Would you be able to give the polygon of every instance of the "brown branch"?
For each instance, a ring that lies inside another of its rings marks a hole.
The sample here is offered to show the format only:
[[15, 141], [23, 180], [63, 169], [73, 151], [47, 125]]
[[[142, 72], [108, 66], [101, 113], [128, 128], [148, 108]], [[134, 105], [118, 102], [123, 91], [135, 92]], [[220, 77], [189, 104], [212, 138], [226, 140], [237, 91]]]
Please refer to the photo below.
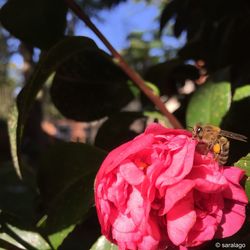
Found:
[[146, 85], [144, 81], [139, 74], [134, 71], [126, 62], [122, 57], [115, 49], [106, 38], [100, 31], [92, 22], [88, 16], [84, 13], [80, 6], [76, 4], [74, 0], [65, 0], [68, 6], [78, 17], [80, 19], [92, 30], [108, 49], [116, 60], [116, 61], [121, 68], [130, 78], [141, 90], [155, 105], [167, 118], [174, 128], [182, 128], [181, 124], [178, 120], [173, 114], [169, 112], [165, 105], [161, 100], [159, 96], [155, 95], [150, 88]]

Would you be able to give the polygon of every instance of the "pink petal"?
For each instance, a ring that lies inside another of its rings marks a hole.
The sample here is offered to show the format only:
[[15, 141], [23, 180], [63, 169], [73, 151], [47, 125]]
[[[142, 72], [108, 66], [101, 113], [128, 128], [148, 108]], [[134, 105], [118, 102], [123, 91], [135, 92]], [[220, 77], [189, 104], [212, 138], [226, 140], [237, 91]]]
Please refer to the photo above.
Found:
[[139, 191], [135, 188], [133, 188], [133, 190], [131, 194], [130, 195], [127, 205], [127, 209], [126, 213], [129, 213], [135, 224], [136, 225], [138, 226], [142, 221], [142, 220], [147, 218], [147, 216], [145, 213], [144, 205], [144, 201]]
[[144, 236], [142, 241], [139, 245], [138, 243], [138, 250], [158, 250], [158, 247], [159, 241], [155, 240], [153, 237], [148, 235], [149, 236]]
[[245, 173], [245, 171], [237, 167], [225, 167], [223, 173], [223, 174], [226, 178], [226, 179], [235, 184], [239, 184], [241, 180]]
[[197, 246], [201, 244], [206, 241], [213, 239], [215, 232], [217, 228], [216, 220], [213, 216], [209, 215], [202, 219], [201, 218], [197, 218], [197, 220], [194, 226], [190, 231], [188, 235], [187, 242], [186, 241], [187, 246], [191, 247], [192, 246]]
[[245, 204], [238, 203], [234, 203], [229, 200], [225, 200], [225, 207], [224, 209], [221, 223], [216, 233], [216, 237], [218, 238], [222, 238], [230, 236], [236, 233], [242, 226], [245, 220], [246, 215], [245, 214]]
[[201, 165], [199, 166], [195, 166], [187, 177], [187, 178], [192, 180], [195, 181], [196, 186], [195, 188], [200, 191], [202, 192], [209, 193], [220, 192], [227, 188], [228, 184], [228, 183], [225, 177], [218, 171], [214, 171], [214, 170], [209, 168], [209, 166], [205, 165]]
[[131, 185], [139, 185], [144, 179], [144, 175], [143, 171], [138, 168], [133, 162], [129, 162], [122, 164], [120, 167], [120, 172], [124, 179]]
[[248, 198], [246, 194], [244, 189], [239, 185], [236, 185], [229, 182], [228, 187], [223, 192], [223, 196], [228, 199], [230, 199], [244, 203], [248, 203]]
[[167, 229], [169, 238], [173, 243], [174, 244], [178, 246], [184, 242], [189, 232], [195, 223], [196, 219], [196, 214], [194, 210], [194, 207], [192, 194], [191, 191], [188, 195], [177, 203], [175, 205], [167, 214]]
[[166, 213], [181, 199], [185, 197], [190, 190], [194, 187], [195, 183], [194, 181], [190, 180], [183, 180], [178, 183], [171, 186], [168, 186], [165, 193], [165, 205], [163, 211], [161, 211], [160, 215], [162, 215]]
[[133, 139], [133, 140], [126, 143], [111, 151], [105, 159], [100, 168], [96, 177], [96, 179], [95, 183], [97, 183], [101, 180], [104, 175], [109, 173], [110, 172], [115, 168], [124, 160], [129, 156], [138, 152], [153, 144], [154, 138], [152, 134], [144, 135], [146, 134], [141, 134]]
[[133, 220], [131, 219], [133, 218], [130, 218], [122, 214], [120, 214], [115, 221], [113, 225], [113, 228], [120, 232], [127, 233], [134, 231], [136, 228], [136, 226]]
[[189, 173], [193, 166], [193, 161], [196, 142], [195, 141], [191, 139], [187, 139], [185, 145], [178, 151], [173, 153], [172, 160], [171, 164], [170, 165], [163, 174], [161, 174], [158, 178], [156, 182], [156, 186], [162, 186], [171, 185], [177, 182], [182, 179]]
[[189, 131], [181, 129], [173, 129], [167, 128], [157, 123], [153, 123], [149, 125], [145, 131], [145, 134], [165, 135], [167, 134], [176, 135], [185, 135], [189, 137], [192, 137], [192, 133]]

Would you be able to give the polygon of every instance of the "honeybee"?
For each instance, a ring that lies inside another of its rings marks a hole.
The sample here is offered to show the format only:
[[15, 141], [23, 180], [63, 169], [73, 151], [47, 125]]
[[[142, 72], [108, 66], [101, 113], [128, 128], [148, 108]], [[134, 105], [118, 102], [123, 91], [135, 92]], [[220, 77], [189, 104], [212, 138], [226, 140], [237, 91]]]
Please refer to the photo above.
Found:
[[215, 159], [216, 159], [220, 165], [222, 165], [226, 164], [228, 158], [229, 152], [229, 148], [230, 144], [228, 138], [245, 142], [247, 142], [247, 137], [243, 135], [223, 130], [216, 126], [208, 124], [205, 125], [197, 124], [193, 127], [192, 135], [193, 133], [193, 138], [197, 139], [199, 143], [198, 144], [202, 150], [201, 150], [203, 154], [207, 154], [209, 151], [215, 154]]

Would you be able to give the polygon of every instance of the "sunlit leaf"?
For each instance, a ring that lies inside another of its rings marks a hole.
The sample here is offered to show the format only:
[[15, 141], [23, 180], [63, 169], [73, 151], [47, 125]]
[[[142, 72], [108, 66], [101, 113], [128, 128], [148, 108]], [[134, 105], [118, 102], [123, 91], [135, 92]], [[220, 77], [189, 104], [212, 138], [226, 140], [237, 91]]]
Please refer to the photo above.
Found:
[[250, 96], [250, 85], [244, 85], [244, 86], [236, 88], [235, 92], [233, 96], [233, 101], [239, 101], [245, 98]]
[[205, 84], [195, 91], [188, 105], [186, 117], [186, 123], [188, 126], [192, 126], [199, 122], [204, 124], [208, 123], [213, 124], [218, 126], [221, 122], [225, 114], [226, 114], [230, 107], [231, 100], [231, 96], [230, 83], [226, 82], [220, 82], [216, 83], [210, 82], [205, 83]]
[[45, 240], [39, 233], [31, 231], [26, 230], [22, 230], [9, 224], [6, 224], [2, 225], [2, 233], [0, 233], [0, 239], [2, 239], [14, 245], [23, 249], [32, 249], [47, 250], [51, 249], [47, 242]]
[[244, 170], [246, 171], [247, 178], [245, 182], [245, 188], [249, 201], [250, 199], [250, 154], [247, 155], [239, 160], [239, 161], [234, 164], [235, 166], [239, 167]]
[[91, 248], [90, 250], [118, 250], [118, 247], [114, 244], [108, 241], [104, 236], [100, 236], [96, 242]]

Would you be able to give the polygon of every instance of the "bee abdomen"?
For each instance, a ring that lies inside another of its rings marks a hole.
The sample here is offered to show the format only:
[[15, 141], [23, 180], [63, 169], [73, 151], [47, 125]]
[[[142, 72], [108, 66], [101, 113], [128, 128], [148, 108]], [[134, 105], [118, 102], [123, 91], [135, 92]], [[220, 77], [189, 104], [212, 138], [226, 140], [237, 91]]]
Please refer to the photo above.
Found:
[[228, 158], [229, 152], [229, 142], [225, 137], [221, 137], [220, 140], [221, 146], [221, 150], [219, 156], [219, 164], [222, 165], [226, 164]]

